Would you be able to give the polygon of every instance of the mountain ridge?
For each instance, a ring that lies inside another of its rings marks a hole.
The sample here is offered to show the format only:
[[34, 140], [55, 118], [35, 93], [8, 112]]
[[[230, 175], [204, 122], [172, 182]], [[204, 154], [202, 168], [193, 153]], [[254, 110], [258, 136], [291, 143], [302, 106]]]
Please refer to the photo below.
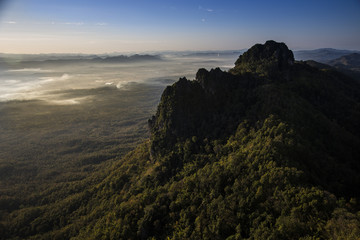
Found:
[[41, 239], [62, 239], [66, 238], [83, 239], [301, 239], [356, 239], [360, 237], [360, 207], [359, 203], [360, 171], [360, 87], [357, 81], [335, 70], [322, 70], [303, 62], [294, 62], [292, 54], [285, 44], [270, 41], [250, 48], [230, 71], [198, 69], [195, 80], [181, 79], [164, 90], [155, 115], [149, 121], [151, 138], [116, 163], [101, 181], [59, 203], [22, 212], [9, 217], [17, 224], [0, 226], [3, 238], [29, 237]]
[[294, 55], [296, 60], [301, 60], [305, 61], [308, 60], [312, 60], [323, 63], [327, 63], [327, 62], [332, 60], [343, 56], [346, 55], [354, 53], [359, 53], [360, 51], [356, 50], [345, 50], [329, 48], [318, 48], [320, 49], [308, 50], [298, 50], [294, 51]]
[[[305, 64], [294, 64], [292, 54], [280, 54], [287, 48], [285, 44], [268, 41], [260, 49], [267, 52], [259, 59], [254, 61], [261, 45], [256, 45], [239, 58], [234, 69], [230, 70], [230, 74], [217, 69], [208, 72], [202, 69], [198, 71], [195, 82], [182, 79], [164, 91], [156, 116], [150, 122], [152, 129], [152, 149], [167, 149], [182, 137], [187, 138], [200, 129], [204, 129], [204, 125], [210, 125], [200, 132], [210, 133], [212, 130], [216, 138], [222, 135], [218, 133], [232, 133], [241, 120], [247, 119], [254, 124], [258, 121], [264, 121], [264, 117], [273, 114], [280, 116], [286, 114], [287, 121], [294, 122], [298, 121], [296, 113], [292, 113], [291, 106], [286, 106], [288, 102], [293, 101], [292, 105], [305, 100], [304, 104], [316, 106], [314, 111], [319, 111], [327, 117], [339, 122], [346, 122], [346, 131], [354, 131], [359, 138], [360, 126], [354, 122], [347, 126], [348, 122], [344, 118], [357, 109], [359, 102], [359, 84], [344, 75], [338, 74], [337, 79], [331, 79], [332, 84], [325, 83], [324, 78], [329, 78], [332, 73], [328, 75], [324, 72], [320, 71]], [[301, 82], [309, 73], [321, 79], [314, 82], [314, 89], [310, 89], [306, 82]], [[356, 91], [351, 96], [356, 98], [355, 102], [347, 97], [352, 91], [352, 87], [345, 85], [355, 86]], [[237, 109], [221, 110], [234, 105], [234, 101], [237, 105]], [[277, 56], [278, 61], [273, 59], [269, 62], [265, 62], [270, 56]], [[349, 105], [355, 105], [354, 109], [344, 113]], [[251, 60], [244, 64], [240, 61], [246, 58]], [[162, 147], [157, 146], [158, 142], [167, 143]], [[341, 93], [341, 89], [347, 88], [347, 93]], [[255, 72], [255, 75], [248, 76], [248, 72]], [[332, 110], [328, 110], [328, 105], [334, 106]], [[290, 81], [295, 77], [299, 79], [296, 81]], [[313, 93], [316, 88], [321, 92]], [[289, 91], [296, 95], [288, 95]], [[214, 136], [207, 134], [205, 138]], [[172, 104], [172, 97], [176, 100]], [[351, 101], [345, 103], [346, 98]], [[302, 113], [310, 117], [309, 113]], [[328, 84], [332, 87], [324, 87]], [[188, 89], [192, 87], [194, 92]], [[298, 100], [293, 100], [295, 96]], [[359, 118], [355, 115], [355, 119]]]
[[0, 65], [10, 66], [14, 66], [19, 67], [23, 65], [27, 67], [30, 66], [35, 66], [39, 65], [42, 66], [45, 64], [55, 65], [60, 64], [71, 64], [94, 63], [130, 63], [146, 61], [163, 61], [162, 57], [159, 55], [153, 55], [147, 54], [139, 55], [141, 54], [127, 55], [104, 56], [92, 55], [78, 55], [68, 56], [65, 54], [63, 55], [35, 55], [35, 59], [27, 58], [22, 59], [21, 55], [17, 58], [0, 57]]

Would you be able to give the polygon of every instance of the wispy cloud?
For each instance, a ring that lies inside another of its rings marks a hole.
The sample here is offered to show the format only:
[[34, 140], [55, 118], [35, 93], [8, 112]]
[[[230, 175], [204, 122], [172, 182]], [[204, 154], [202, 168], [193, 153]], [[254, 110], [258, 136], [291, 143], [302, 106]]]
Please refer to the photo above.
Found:
[[206, 22], [206, 19], [202, 18], [204, 19], [201, 19], [202, 22]]
[[105, 22], [99, 22], [94, 25], [99, 26], [106, 26], [109, 24]]
[[84, 25], [84, 22], [66, 22], [63, 24], [68, 25], [74, 25], [79, 26]]
[[46, 70], [39, 68], [25, 68], [21, 69], [16, 69], [8, 70], [5, 72], [53, 72], [50, 70]]
[[214, 12], [214, 10], [209, 8], [204, 8], [201, 6], [199, 6], [198, 9], [202, 11], [210, 12]]
[[33, 22], [33, 24], [40, 25], [49, 25], [47, 24], [56, 25], [68, 25], [81, 26], [87, 24], [83, 22], [60, 22], [52, 21], [50, 22]]
[[[52, 21], [50, 22], [33, 22], [33, 24], [40, 25], [48, 24], [55, 25], [68, 25], [79, 26], [88, 25], [101, 26], [105, 26], [110, 25], [106, 22], [98, 22], [94, 23], [76, 22], [58, 22]], [[6, 23], [10, 24], [14, 24], [17, 22], [10, 21], [6, 21], [8, 22], [3, 22]]]
[[16, 24], [18, 22], [12, 21], [5, 21], [2, 23], [9, 24]]

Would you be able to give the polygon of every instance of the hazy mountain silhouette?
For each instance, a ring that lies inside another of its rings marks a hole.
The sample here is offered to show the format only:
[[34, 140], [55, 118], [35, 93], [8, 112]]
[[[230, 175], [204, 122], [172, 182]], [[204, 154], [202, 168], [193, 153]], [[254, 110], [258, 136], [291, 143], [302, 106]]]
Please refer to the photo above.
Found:
[[0, 57], [0, 66], [9, 67], [13, 66], [20, 67], [34, 67], [52, 65], [77, 64], [100, 63], [131, 63], [147, 61], [161, 61], [162, 59], [160, 55], [150, 55], [146, 54], [142, 55], [137, 54], [128, 56], [126, 55], [105, 56], [89, 55], [82, 55], [60, 54], [52, 54], [28, 55], [16, 55], [2, 54]]
[[312, 60], [323, 63], [327, 63], [329, 61], [343, 56], [346, 55], [354, 53], [359, 53], [359, 51], [343, 50], [336, 49], [330, 48], [320, 48], [322, 49], [308, 50], [302, 50], [294, 51], [294, 55], [296, 60]]
[[347, 68], [351, 69], [355, 68], [356, 69], [360, 69], [360, 54], [358, 53], [351, 53], [353, 54], [346, 55], [336, 59], [329, 61], [328, 64], [335, 67], [343, 68]]

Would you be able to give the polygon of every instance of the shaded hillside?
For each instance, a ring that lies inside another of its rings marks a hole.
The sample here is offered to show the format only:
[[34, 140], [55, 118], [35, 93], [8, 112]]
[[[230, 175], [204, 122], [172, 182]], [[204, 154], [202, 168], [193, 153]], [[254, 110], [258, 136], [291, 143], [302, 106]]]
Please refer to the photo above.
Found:
[[358, 53], [351, 53], [353, 54], [346, 55], [336, 59], [334, 59], [328, 62], [328, 64], [334, 67], [340, 71], [344, 72], [344, 73], [357, 79], [360, 81], [360, 54]]
[[[337, 75], [337, 71], [342, 73], [359, 81], [360, 83], [360, 65], [355, 65], [357, 64], [356, 62], [352, 63], [350, 59], [350, 64], [348, 64], [349, 60], [345, 60], [344, 57], [346, 56], [342, 57], [337, 60], [330, 61], [329, 65], [310, 60], [305, 61], [306, 64], [312, 67], [332, 72]], [[346, 65], [340, 62], [344, 62], [348, 65]]]
[[359, 69], [360, 67], [360, 54], [358, 53], [354, 53], [352, 54], [346, 55], [336, 59], [329, 61], [328, 64], [335, 67], [345, 68], [349, 68], [350, 69], [355, 68]]
[[321, 70], [335, 70], [332, 66], [318, 62], [312, 60], [309, 60], [305, 61], [306, 64], [312, 67], [317, 68]]
[[359, 53], [358, 51], [344, 50], [335, 49], [329, 48], [320, 48], [322, 49], [306, 50], [302, 50], [294, 51], [294, 55], [296, 60], [313, 60], [318, 62], [325, 63], [334, 59], [342, 57], [342, 56], [354, 53]]
[[340, 72], [319, 69], [302, 62], [294, 62], [293, 54], [284, 43], [269, 41], [263, 45], [258, 44], [251, 48], [236, 61], [236, 66], [228, 72], [200, 69], [192, 82], [183, 78], [164, 90], [155, 116], [149, 120], [151, 139], [114, 164], [105, 179], [99, 183], [90, 183], [86, 190], [61, 201], [13, 213], [0, 227], [3, 238], [65, 239], [72, 237], [76, 239], [310, 239], [360, 239], [360, 192], [360, 84]]

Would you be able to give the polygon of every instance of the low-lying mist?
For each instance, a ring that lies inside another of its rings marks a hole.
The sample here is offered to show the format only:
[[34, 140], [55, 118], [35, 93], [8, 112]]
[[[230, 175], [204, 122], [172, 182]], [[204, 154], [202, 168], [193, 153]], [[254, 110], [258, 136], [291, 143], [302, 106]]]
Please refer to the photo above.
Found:
[[166, 85], [175, 81], [180, 77], [186, 76], [187, 78], [192, 79], [199, 68], [211, 68], [220, 67], [225, 70], [233, 66], [233, 64], [239, 53], [226, 52], [228, 53], [209, 53], [205, 54], [187, 53], [177, 53], [157, 55], [138, 55], [127, 57], [120, 56], [104, 57], [84, 56], [76, 58], [73, 56], [62, 55], [57, 57], [52, 55], [42, 56], [34, 55], [32, 59], [29, 55], [22, 59], [6, 56], [0, 60], [0, 68], [2, 73], [0, 77], [0, 101], [19, 100], [44, 100], [50, 103], [63, 104], [79, 103], [87, 99], [84, 95], [79, 98], [75, 97], [71, 99], [64, 97], [66, 90], [81, 89], [88, 89], [106, 87], [126, 88], [129, 83], [141, 83], [153, 85]]
[[117, 161], [125, 154], [149, 137], [146, 121], [154, 114], [162, 92], [165, 87], [182, 77], [193, 79], [198, 69], [220, 67], [225, 70], [231, 67], [240, 53], [170, 53], [153, 56], [146, 55], [143, 59], [141, 55], [131, 57], [110, 57], [59, 55], [8, 56], [0, 55], [0, 200], [12, 196], [25, 196], [17, 201], [25, 203], [32, 194], [64, 182], [78, 181]]

